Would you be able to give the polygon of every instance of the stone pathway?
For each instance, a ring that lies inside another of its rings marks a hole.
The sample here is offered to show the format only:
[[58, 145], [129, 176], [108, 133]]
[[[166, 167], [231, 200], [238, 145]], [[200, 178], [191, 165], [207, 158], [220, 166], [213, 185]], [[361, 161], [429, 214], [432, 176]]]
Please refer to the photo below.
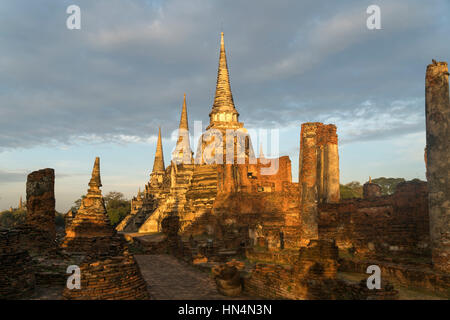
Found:
[[[174, 257], [169, 255], [134, 255], [140, 267], [143, 276], [149, 285], [149, 290], [153, 299], [162, 300], [217, 300], [230, 299], [218, 293], [214, 281], [207, 273], [203, 272], [188, 264], [178, 260]], [[239, 297], [239, 299], [249, 299], [245, 297]]]

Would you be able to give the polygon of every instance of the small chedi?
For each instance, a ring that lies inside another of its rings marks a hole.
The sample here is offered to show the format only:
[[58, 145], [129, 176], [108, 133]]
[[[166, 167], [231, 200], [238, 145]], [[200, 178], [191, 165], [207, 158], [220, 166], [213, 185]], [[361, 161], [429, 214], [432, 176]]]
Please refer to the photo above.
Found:
[[100, 168], [99, 158], [96, 158], [91, 178], [87, 195], [82, 200], [80, 207], [74, 217], [72, 217], [70, 222], [66, 227], [66, 234], [61, 247], [70, 252], [96, 252], [99, 254], [108, 254], [112, 249], [113, 254], [117, 253], [116, 249], [111, 242], [115, 233], [109, 221], [100, 188], [101, 187]]
[[109, 223], [103, 198], [101, 193], [100, 162], [98, 156], [95, 161], [87, 195], [82, 201], [80, 208], [71, 222], [67, 227], [66, 236], [62, 245], [65, 250], [82, 255], [80, 268], [81, 276], [81, 289], [65, 287], [63, 294], [64, 299], [148, 299], [147, 285], [142, 276], [139, 267], [133, 257], [129, 252], [123, 237], [118, 235]]

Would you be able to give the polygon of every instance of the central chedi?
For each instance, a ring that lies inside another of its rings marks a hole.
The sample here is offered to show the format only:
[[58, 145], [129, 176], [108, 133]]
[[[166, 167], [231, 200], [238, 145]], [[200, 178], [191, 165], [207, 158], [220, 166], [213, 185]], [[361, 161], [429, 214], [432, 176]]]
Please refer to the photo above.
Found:
[[233, 164], [249, 163], [249, 159], [254, 159], [254, 154], [250, 138], [242, 122], [239, 122], [239, 114], [235, 107], [231, 86], [224, 41], [224, 34], [221, 32], [219, 60], [214, 101], [209, 117], [210, 121], [205, 131], [200, 137], [195, 159], [190, 144], [186, 94], [184, 95], [179, 126], [177, 143], [169, 165], [165, 168], [161, 132], [159, 128], [156, 152], [149, 182], [145, 186], [145, 191], [133, 199], [131, 214], [124, 219], [117, 227], [117, 231], [134, 232], [158, 232], [162, 231], [161, 222], [167, 215], [175, 215], [180, 217], [180, 230], [184, 230], [200, 217], [211, 213], [218, 190], [222, 173], [227, 173], [229, 177], [245, 174], [232, 169]]
[[249, 156], [254, 156], [253, 151], [249, 137], [243, 123], [239, 122], [239, 114], [235, 107], [234, 101], [231, 89], [229, 73], [224, 42], [224, 35], [222, 31], [221, 35], [219, 61], [216, 86], [215, 96], [212, 109], [209, 115], [210, 122], [201, 138], [200, 138], [196, 155], [196, 164], [222, 164], [245, 163]]

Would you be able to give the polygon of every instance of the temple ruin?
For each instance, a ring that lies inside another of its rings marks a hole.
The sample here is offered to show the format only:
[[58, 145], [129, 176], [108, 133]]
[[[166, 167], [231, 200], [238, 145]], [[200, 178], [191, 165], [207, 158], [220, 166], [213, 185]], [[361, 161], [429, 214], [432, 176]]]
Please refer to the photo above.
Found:
[[81, 288], [77, 289], [65, 288], [63, 294], [64, 298], [81, 300], [92, 299], [148, 299], [147, 285], [141, 275], [140, 270], [133, 256], [129, 253], [127, 245], [123, 237], [117, 234], [110, 224], [101, 192], [100, 159], [96, 157], [87, 194], [83, 199], [80, 207], [66, 230], [66, 236], [61, 246], [64, 250], [80, 256]]
[[[397, 299], [398, 293], [387, 280], [380, 291], [372, 292], [363, 285], [340, 280], [338, 274], [347, 272], [364, 273], [369, 265], [376, 264], [388, 277], [404, 285], [422, 287], [448, 295], [450, 279], [448, 272], [449, 255], [448, 250], [448, 183], [445, 175], [448, 155], [448, 72], [446, 63], [434, 63], [428, 67], [426, 80], [427, 126], [427, 175], [429, 182], [410, 181], [399, 184], [392, 195], [382, 195], [380, 186], [370, 180], [363, 185], [363, 199], [340, 199], [338, 136], [336, 125], [314, 122], [301, 124], [299, 163], [299, 183], [292, 182], [290, 157], [267, 158], [261, 149], [256, 159], [251, 140], [236, 108], [231, 89], [223, 33], [220, 40], [219, 63], [214, 101], [209, 117], [211, 121], [199, 141], [195, 156], [190, 149], [186, 94], [183, 100], [177, 145], [170, 163], [165, 168], [161, 136], [159, 132], [153, 170], [144, 191], [133, 198], [132, 211], [117, 227], [118, 231], [133, 234], [132, 239], [150, 253], [166, 250], [166, 242], [147, 242], [139, 240], [147, 234], [162, 232], [162, 220], [176, 216], [180, 224], [180, 239], [177, 254], [182, 251], [195, 265], [221, 263], [238, 255], [256, 264], [244, 281], [244, 291], [268, 298], [315, 299]], [[269, 174], [261, 173], [272, 167], [278, 168]], [[229, 130], [234, 130], [235, 135], [229, 136]]]
[[[0, 298], [31, 298], [37, 286], [57, 285], [63, 299], [149, 299], [151, 286], [137, 261], [171, 256], [207, 272], [217, 289], [217, 293], [227, 297], [246, 297], [276, 299], [400, 299], [400, 286], [419, 288], [448, 299], [450, 295], [450, 184], [448, 157], [450, 153], [449, 127], [450, 107], [447, 63], [433, 61], [426, 71], [426, 118], [427, 140], [426, 154], [427, 182], [416, 180], [401, 182], [392, 194], [383, 195], [380, 186], [370, 180], [363, 184], [363, 198], [341, 199], [338, 132], [335, 125], [316, 122], [303, 123], [300, 128], [299, 171], [298, 182], [292, 182], [291, 159], [287, 156], [267, 157], [261, 147], [257, 158], [249, 134], [241, 119], [232, 94], [223, 32], [221, 33], [216, 88], [207, 128], [200, 138], [195, 154], [191, 149], [189, 132], [187, 95], [183, 95], [177, 142], [169, 163], [165, 163], [161, 127], [158, 132], [153, 168], [148, 181], [131, 200], [130, 212], [114, 230], [109, 219], [101, 189], [100, 158], [95, 159], [87, 193], [82, 199], [80, 209], [67, 212], [64, 238], [60, 240], [55, 235], [54, 169], [46, 169], [33, 172], [27, 178], [26, 223], [12, 230], [0, 229]], [[382, 272], [381, 288], [372, 291], [366, 284], [368, 266], [376, 265]], [[65, 287], [67, 266], [79, 266], [81, 273], [81, 289]]]

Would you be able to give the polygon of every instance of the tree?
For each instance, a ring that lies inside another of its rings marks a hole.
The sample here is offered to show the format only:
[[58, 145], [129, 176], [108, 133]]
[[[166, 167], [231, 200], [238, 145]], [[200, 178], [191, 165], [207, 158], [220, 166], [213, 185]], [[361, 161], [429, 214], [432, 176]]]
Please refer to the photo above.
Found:
[[125, 200], [126, 201], [127, 201], [124, 196], [123, 193], [115, 191], [112, 191], [110, 192], [104, 196], [105, 205], [108, 207], [109, 206], [112, 208], [116, 208], [121, 206]]
[[65, 226], [65, 215], [56, 211], [55, 214], [55, 225], [58, 227], [64, 228]]
[[340, 184], [340, 191], [341, 199], [362, 198], [362, 185], [357, 181], [353, 181], [344, 185]]
[[378, 177], [380, 178], [372, 179], [372, 183], [378, 184], [381, 188], [381, 191], [382, 195], [390, 195], [394, 193], [398, 184], [402, 182], [406, 182], [404, 178], [394, 178]]
[[0, 212], [0, 226], [7, 228], [10, 228], [15, 227], [24, 223], [25, 223], [26, 217], [26, 210], [20, 209], [16, 209], [12, 211], [6, 211]]
[[130, 213], [131, 209], [131, 204], [129, 200], [125, 199], [123, 193], [114, 191], [112, 191], [107, 194], [104, 197], [106, 207], [109, 218], [112, 225], [115, 226], [122, 221], [122, 219]]

